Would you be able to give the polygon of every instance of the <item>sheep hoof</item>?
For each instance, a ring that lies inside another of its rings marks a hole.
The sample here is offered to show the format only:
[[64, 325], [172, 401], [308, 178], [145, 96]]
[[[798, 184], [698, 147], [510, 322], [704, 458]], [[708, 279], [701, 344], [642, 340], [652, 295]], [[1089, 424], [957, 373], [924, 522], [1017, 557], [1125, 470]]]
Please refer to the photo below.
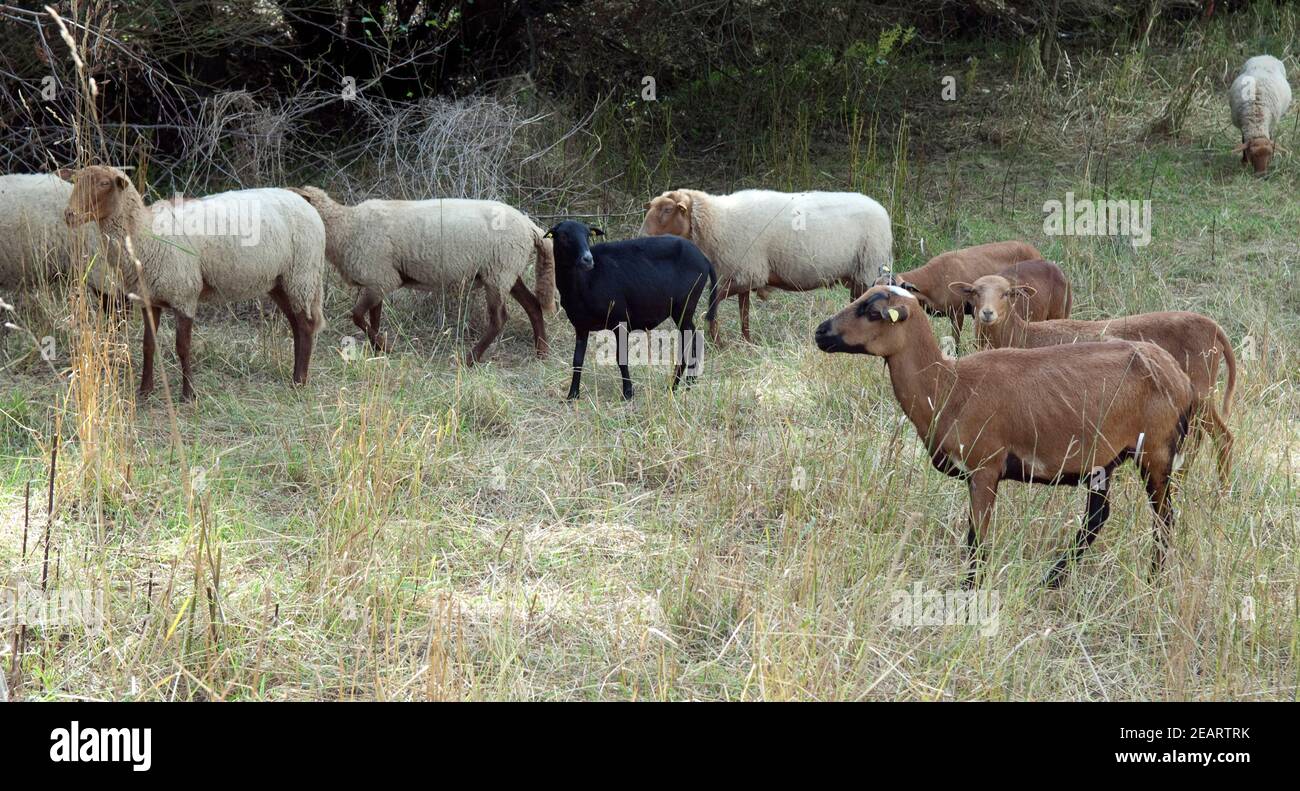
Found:
[[149, 387], [141, 387], [137, 389], [136, 395], [138, 400], [147, 399], [152, 393], [154, 388], [151, 384]]
[[375, 337], [371, 339], [372, 346], [376, 352], [386, 354], [391, 352], [392, 348], [392, 344], [386, 333], [378, 333]]
[[1055, 590], [1060, 588], [1064, 580], [1064, 565], [1056, 565], [1043, 578], [1042, 583], [1044, 587], [1051, 590]]

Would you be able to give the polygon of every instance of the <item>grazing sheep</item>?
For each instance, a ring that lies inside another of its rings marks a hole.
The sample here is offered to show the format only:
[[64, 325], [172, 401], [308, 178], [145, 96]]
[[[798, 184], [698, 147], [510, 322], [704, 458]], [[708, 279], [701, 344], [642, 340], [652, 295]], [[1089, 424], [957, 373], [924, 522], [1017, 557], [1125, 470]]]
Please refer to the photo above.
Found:
[[[749, 343], [749, 292], [755, 290], [764, 298], [769, 287], [801, 292], [843, 282], [855, 297], [859, 296], [892, 261], [892, 233], [889, 215], [879, 203], [862, 194], [821, 192], [786, 193], [751, 189], [726, 195], [712, 195], [698, 190], [680, 189], [663, 193], [649, 202], [641, 230], [642, 236], [671, 234], [692, 240], [715, 266], [722, 288], [722, 299], [735, 294], [738, 299], [743, 339]], [[712, 340], [718, 341], [717, 321], [710, 320]]]
[[[1170, 353], [1189, 377], [1197, 403], [1192, 430], [1192, 447], [1198, 443], [1202, 430], [1213, 434], [1218, 450], [1218, 467], [1221, 478], [1226, 482], [1230, 472], [1233, 437], [1226, 423], [1236, 382], [1236, 363], [1231, 344], [1224, 330], [1212, 319], [1193, 312], [1179, 311], [1154, 312], [1099, 321], [1061, 320], [1027, 323], [1014, 303], [1027, 287], [1014, 285], [1002, 276], [988, 276], [975, 281], [971, 289], [979, 333], [993, 348], [1036, 348], [1087, 341], [1101, 341], [1114, 339], [1155, 343]], [[1227, 382], [1220, 414], [1212, 400], [1221, 360], [1227, 369]]]
[[[466, 358], [469, 365], [479, 362], [504, 325], [507, 316], [501, 293], [507, 292], [524, 308], [532, 326], [537, 357], [544, 357], [548, 350], [544, 313], [555, 313], [553, 260], [542, 229], [516, 209], [495, 201], [441, 199], [416, 201], [370, 200], [351, 206], [339, 204], [318, 187], [294, 189], [316, 208], [326, 225], [328, 258], [346, 283], [360, 290], [350, 317], [377, 350], [386, 351], [390, 345], [380, 329], [382, 300], [402, 286], [433, 291], [468, 282], [483, 286], [490, 324]], [[524, 271], [532, 261], [536, 261], [536, 296], [523, 282]]]
[[969, 313], [970, 307], [963, 295], [952, 291], [948, 285], [958, 281], [969, 282], [986, 275], [995, 274], [1021, 261], [1040, 260], [1044, 257], [1033, 245], [1019, 241], [1005, 241], [983, 244], [946, 252], [932, 258], [923, 266], [906, 272], [887, 274], [879, 279], [878, 284], [899, 286], [915, 294], [922, 307], [931, 315], [946, 316], [951, 320], [956, 339], [960, 340], [965, 315]]
[[816, 328], [815, 341], [822, 351], [868, 354], [885, 358], [896, 400], [919, 433], [938, 471], [968, 481], [970, 501], [967, 586], [974, 582], [981, 543], [987, 532], [999, 482], [1009, 480], [1057, 485], [1089, 484], [1087, 518], [1071, 551], [1062, 555], [1045, 578], [1046, 585], [1058, 586], [1070, 562], [1076, 561], [1101, 529], [1109, 513], [1108, 486], [1111, 470], [1126, 459], [1134, 458], [1141, 471], [1156, 518], [1153, 573], [1160, 568], [1174, 522], [1169, 486], [1194, 400], [1190, 382], [1171, 355], [1154, 344], [1139, 342], [1085, 343], [1048, 349], [998, 349], [950, 360], [943, 357], [927, 321], [917, 321], [921, 304], [908, 292], [896, 286], [878, 286]]
[[135, 187], [120, 169], [91, 165], [76, 172], [64, 217], [70, 228], [94, 220], [113, 247], [131, 245], [135, 261], [125, 260], [121, 268], [125, 285], [143, 297], [144, 339], [140, 394], [145, 396], [153, 390], [154, 336], [163, 308], [170, 308], [176, 321], [176, 349], [182, 372], [182, 397], [193, 400], [190, 347], [193, 320], [199, 302], [224, 303], [270, 296], [289, 321], [294, 337], [294, 383], [306, 383], [314, 338], [323, 323], [322, 310], [326, 236], [324, 226], [316, 212], [300, 197], [284, 189], [261, 189], [227, 192], [185, 202], [160, 201], [147, 208]]
[[[1022, 319], [1029, 322], [1038, 322], [1069, 317], [1072, 307], [1072, 289], [1062, 269], [1055, 263], [1040, 259], [1020, 262], [990, 277], [1001, 277], [1011, 284], [1014, 300], [1010, 304]], [[974, 313], [976, 320], [975, 330], [977, 340], [983, 345], [988, 345], [988, 340], [983, 336], [986, 326], [975, 307], [976, 292], [972, 284], [960, 281], [950, 284], [950, 289], [966, 300], [966, 314]]]
[[[711, 296], [705, 318], [715, 320], [719, 280], [708, 258], [693, 244], [684, 238], [664, 237], [642, 238], [589, 246], [590, 236], [604, 236], [604, 232], [576, 221], [564, 221], [551, 228], [545, 235], [553, 240], [557, 286], [561, 295], [561, 305], [576, 332], [572, 379], [567, 399], [577, 399], [589, 333], [626, 325], [628, 332], [652, 329], [671, 316], [681, 336], [680, 354], [672, 386], [677, 387], [687, 363], [699, 349], [694, 322], [694, 311], [708, 281]], [[618, 354], [623, 399], [631, 399], [633, 392], [624, 340], [619, 337]]]
[[1232, 84], [1229, 95], [1233, 124], [1240, 129], [1242, 143], [1232, 150], [1241, 153], [1243, 163], [1250, 162], [1257, 176], [1265, 174], [1274, 151], [1282, 149], [1273, 140], [1281, 119], [1289, 107], [1291, 100], [1291, 91], [1282, 62], [1275, 57], [1264, 55], [1248, 59], [1239, 75]]
[[91, 264], [86, 274], [88, 286], [106, 297], [111, 288], [107, 268], [100, 260], [96, 235], [88, 229], [72, 232], [63, 221], [63, 214], [73, 187], [56, 174], [0, 174], [0, 289], [17, 289], [28, 284], [44, 282], [57, 275], [71, 275], [80, 269], [72, 265], [74, 256], [83, 256]]

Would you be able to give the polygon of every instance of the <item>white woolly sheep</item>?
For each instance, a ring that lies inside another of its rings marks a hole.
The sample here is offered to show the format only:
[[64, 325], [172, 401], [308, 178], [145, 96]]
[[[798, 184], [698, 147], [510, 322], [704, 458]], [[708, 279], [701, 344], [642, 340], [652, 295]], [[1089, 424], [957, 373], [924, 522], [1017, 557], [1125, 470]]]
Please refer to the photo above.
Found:
[[84, 256], [90, 265], [86, 281], [95, 292], [106, 293], [110, 282], [106, 265], [100, 260], [96, 234], [90, 229], [70, 230], [64, 222], [63, 214], [73, 187], [56, 174], [0, 174], [0, 289], [16, 290], [25, 285], [45, 282], [57, 275], [80, 275], [81, 268], [73, 265], [73, 256]]
[[[383, 298], [401, 287], [434, 290], [467, 283], [483, 286], [490, 324], [466, 358], [469, 365], [479, 361], [505, 325], [506, 313], [502, 295], [506, 291], [523, 307], [531, 323], [537, 357], [545, 357], [548, 348], [543, 311], [553, 314], [555, 283], [553, 255], [544, 231], [519, 211], [503, 203], [483, 200], [439, 199], [413, 201], [395, 200], [368, 200], [350, 207], [339, 203], [318, 187], [293, 189], [318, 211], [325, 224], [327, 236], [326, 255], [345, 282], [360, 291], [350, 316], [377, 350], [388, 350], [388, 339], [379, 331]], [[523, 274], [530, 263], [536, 262], [536, 296], [524, 283]]]
[[64, 217], [70, 228], [94, 220], [110, 245], [121, 248], [129, 241], [135, 260], [125, 259], [121, 267], [124, 284], [143, 298], [144, 343], [140, 393], [145, 396], [153, 389], [153, 364], [156, 328], [163, 308], [170, 308], [176, 320], [176, 348], [182, 371], [182, 396], [192, 400], [190, 345], [193, 318], [199, 302], [224, 303], [270, 296], [289, 321], [294, 337], [294, 383], [305, 384], [314, 338], [323, 323], [322, 312], [326, 234], [320, 217], [302, 198], [285, 189], [259, 189], [228, 192], [183, 202], [159, 201], [148, 208], [130, 180], [117, 168], [91, 165], [76, 172]]
[[1232, 151], [1242, 153], [1242, 163], [1250, 161], [1257, 175], [1264, 175], [1274, 151], [1281, 150], [1273, 140], [1281, 118], [1286, 113], [1291, 101], [1291, 91], [1282, 62], [1273, 56], [1261, 55], [1248, 59], [1239, 75], [1232, 84], [1229, 95], [1233, 124], [1241, 130], [1241, 144]]
[[[641, 235], [675, 234], [693, 241], [714, 265], [719, 279], [719, 300], [735, 294], [738, 298], [742, 335], [749, 342], [749, 292], [757, 290], [761, 298], [770, 287], [796, 291], [815, 289], [838, 283], [848, 286], [854, 299], [872, 285], [879, 272], [892, 266], [892, 229], [887, 211], [875, 200], [857, 193], [808, 192], [788, 193], [751, 189], [726, 195], [712, 195], [692, 188], [665, 192], [648, 203]], [[718, 331], [716, 319], [710, 322], [711, 335], [717, 343]]]

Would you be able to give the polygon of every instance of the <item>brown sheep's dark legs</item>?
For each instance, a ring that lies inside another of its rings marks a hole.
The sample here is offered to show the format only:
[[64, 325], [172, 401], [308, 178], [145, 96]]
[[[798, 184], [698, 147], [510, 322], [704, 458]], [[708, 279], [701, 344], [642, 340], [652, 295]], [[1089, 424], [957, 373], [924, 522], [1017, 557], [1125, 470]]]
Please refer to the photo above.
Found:
[[156, 332], [161, 316], [161, 308], [151, 308], [142, 303], [141, 311], [144, 328], [142, 355], [141, 379], [137, 394], [142, 398], [147, 396], [154, 390], [154, 364], [156, 348]]
[[1050, 588], [1059, 588], [1063, 580], [1068, 566], [1072, 563], [1077, 563], [1085, 549], [1093, 543], [1103, 525], [1108, 519], [1110, 507], [1107, 487], [1103, 485], [1089, 489], [1086, 521], [1076, 536], [1074, 547], [1061, 555], [1044, 579], [1044, 584]]
[[1169, 464], [1166, 460], [1161, 470], [1150, 467], [1143, 469], [1143, 475], [1150, 504], [1155, 514], [1154, 531], [1154, 543], [1151, 573], [1153, 581], [1161, 570], [1168, 550], [1169, 542], [1174, 526], [1174, 516], [1170, 493], [1170, 483]]
[[534, 337], [535, 353], [538, 359], [544, 359], [549, 353], [549, 346], [543, 314], [540, 303], [532, 292], [519, 277], [512, 287], [510, 293], [513, 298], [519, 303], [526, 313], [531, 324]]
[[968, 481], [970, 502], [969, 525], [967, 540], [967, 568], [963, 586], [968, 589], [974, 587], [985, 553], [981, 545], [986, 537], [997, 493], [1000, 464], [995, 467], [984, 467], [972, 474]]
[[484, 290], [489, 324], [481, 337], [467, 357], [467, 364], [472, 365], [482, 360], [487, 349], [500, 333], [505, 323], [506, 313], [501, 294], [494, 285], [484, 283]]
[[575, 344], [573, 356], [571, 384], [567, 396], [570, 400], [578, 398], [581, 376], [588, 340], [588, 333], [584, 331], [575, 331]]
[[182, 398], [187, 401], [195, 400], [195, 394], [192, 384], [191, 359], [191, 342], [193, 319], [173, 309], [176, 329], [176, 353], [181, 366], [182, 382]]

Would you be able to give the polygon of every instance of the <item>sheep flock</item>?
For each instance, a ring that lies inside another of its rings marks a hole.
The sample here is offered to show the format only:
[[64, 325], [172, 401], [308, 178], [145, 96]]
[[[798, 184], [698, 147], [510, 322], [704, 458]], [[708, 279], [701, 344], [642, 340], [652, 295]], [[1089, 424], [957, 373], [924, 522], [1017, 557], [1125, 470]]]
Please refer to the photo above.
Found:
[[[702, 300], [713, 345], [724, 342], [716, 317], [719, 302], [736, 296], [744, 341], [750, 344], [750, 295], [846, 286], [851, 302], [807, 334], [821, 351], [882, 357], [896, 400], [936, 469], [965, 483], [969, 493], [968, 584], [976, 584], [997, 487], [1005, 481], [1086, 487], [1087, 505], [1075, 543], [1044, 575], [1046, 585], [1057, 586], [1104, 525], [1110, 510], [1109, 474], [1128, 460], [1140, 470], [1155, 519], [1151, 572], [1158, 575], [1173, 530], [1175, 486], [1200, 433], [1214, 435], [1221, 475], [1230, 474], [1232, 437], [1226, 423], [1237, 376], [1232, 341], [1215, 320], [1184, 310], [1074, 321], [1070, 262], [1047, 262], [1035, 247], [1020, 240], [999, 240], [941, 253], [912, 271], [894, 272], [892, 219], [879, 202], [859, 193], [746, 190], [724, 195], [680, 187], [648, 199], [639, 239], [597, 242], [604, 232], [570, 220], [548, 230], [511, 205], [482, 199], [368, 200], [348, 206], [316, 186], [238, 190], [196, 199], [146, 202], [140, 186], [120, 168], [92, 165], [58, 174], [0, 175], [0, 296], [18, 304], [33, 285], [55, 278], [82, 279], [98, 293], [140, 307], [143, 341], [139, 394], [152, 392], [158, 324], [165, 311], [174, 317], [184, 399], [195, 399], [190, 349], [192, 328], [199, 303], [226, 304], [269, 298], [287, 322], [294, 345], [292, 382], [306, 383], [330, 274], [357, 294], [350, 318], [377, 354], [400, 353], [400, 344], [380, 329], [384, 299], [402, 287], [442, 293], [473, 288], [487, 305], [487, 327], [463, 358], [468, 366], [484, 361], [507, 320], [506, 295], [528, 315], [537, 357], [550, 353], [546, 324], [562, 308], [577, 337], [569, 398], [577, 398], [589, 332], [651, 331], [671, 317], [680, 340], [675, 386], [701, 345], [693, 316]], [[1263, 55], [1249, 59], [1227, 93], [1233, 123], [1242, 133], [1236, 152], [1262, 176], [1278, 151], [1277, 132], [1292, 95], [1280, 60]], [[948, 317], [959, 339], [966, 316], [973, 317], [978, 350], [955, 356], [941, 349], [926, 315]], [[619, 364], [626, 399], [633, 393], [621, 340]], [[1220, 406], [1214, 395], [1222, 366], [1227, 380]]]

